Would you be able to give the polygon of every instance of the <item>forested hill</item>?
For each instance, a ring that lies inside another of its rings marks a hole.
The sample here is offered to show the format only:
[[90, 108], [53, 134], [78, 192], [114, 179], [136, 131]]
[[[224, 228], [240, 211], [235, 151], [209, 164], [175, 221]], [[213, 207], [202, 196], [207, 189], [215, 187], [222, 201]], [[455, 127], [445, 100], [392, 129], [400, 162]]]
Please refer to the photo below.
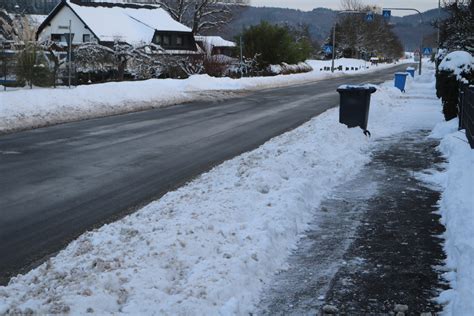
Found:
[[[255, 7], [248, 7], [244, 9], [240, 8], [236, 10], [235, 18], [223, 28], [219, 30], [225, 38], [232, 39], [245, 27], [257, 24], [263, 20], [273, 23], [286, 24], [293, 26], [300, 24], [307, 24], [312, 37], [319, 42], [323, 42], [328, 36], [336, 18], [336, 11], [323, 8], [318, 8], [308, 12], [298, 10], [266, 7], [259, 8]], [[424, 23], [420, 23], [420, 19], [418, 14], [410, 15], [403, 17], [399, 17], [393, 16], [390, 22], [394, 24], [394, 29], [396, 33], [400, 38], [406, 50], [411, 50], [420, 46], [421, 36], [433, 35], [436, 31], [432, 25], [432, 21], [435, 21], [438, 17], [438, 9], [433, 9], [423, 13]]]

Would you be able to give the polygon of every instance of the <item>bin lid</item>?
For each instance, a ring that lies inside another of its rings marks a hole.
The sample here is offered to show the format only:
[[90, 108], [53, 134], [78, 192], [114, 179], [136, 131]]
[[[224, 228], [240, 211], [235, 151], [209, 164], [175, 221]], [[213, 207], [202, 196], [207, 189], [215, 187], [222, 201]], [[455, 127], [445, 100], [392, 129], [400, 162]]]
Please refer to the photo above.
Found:
[[411, 70], [409, 71], [414, 70], [416, 69], [413, 67], [407, 67], [407, 71]]
[[349, 91], [347, 90], [354, 91], [367, 91], [371, 93], [373, 93], [377, 90], [375, 85], [369, 84], [364, 84], [362, 85], [342, 85], [338, 87], [337, 91]]
[[395, 75], [406, 76], [409, 74], [406, 72], [398, 72], [396, 73], [395, 74]]

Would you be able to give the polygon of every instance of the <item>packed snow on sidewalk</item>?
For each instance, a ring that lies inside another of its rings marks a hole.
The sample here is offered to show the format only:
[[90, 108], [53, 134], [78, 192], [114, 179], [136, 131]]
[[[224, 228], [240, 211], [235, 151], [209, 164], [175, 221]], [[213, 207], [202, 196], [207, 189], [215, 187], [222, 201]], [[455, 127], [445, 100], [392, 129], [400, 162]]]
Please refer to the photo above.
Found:
[[[256, 90], [266, 88], [271, 88], [317, 80], [347, 74], [354, 74], [373, 71], [384, 68], [393, 66], [393, 64], [384, 64], [377, 66], [366, 66], [364, 61], [352, 59], [342, 59], [336, 61], [336, 66], [343, 65], [344, 71], [333, 74], [319, 70], [323, 67], [330, 65], [330, 61], [307, 61], [315, 70], [303, 74], [281, 75], [273, 77], [260, 77], [237, 79], [211, 77], [207, 75], [195, 75], [185, 80], [169, 79], [154, 79], [145, 81], [125, 82], [118, 82], [81, 86], [72, 89], [62, 88], [55, 89], [49, 88], [22, 89], [5, 92], [0, 88], [0, 133], [14, 130], [45, 126], [59, 123], [155, 108], [204, 98], [213, 99], [223, 91]], [[345, 71], [345, 67], [356, 67], [362, 69], [358, 71]]]
[[441, 142], [439, 149], [447, 159], [446, 170], [440, 172], [435, 170], [422, 178], [439, 185], [443, 191], [440, 203], [440, 213], [442, 217], [442, 221], [446, 228], [445, 237], [445, 250], [447, 254], [447, 271], [444, 276], [450, 281], [452, 289], [443, 292], [439, 299], [440, 303], [447, 304], [444, 315], [474, 315], [474, 235], [473, 231], [474, 225], [474, 150], [470, 149], [465, 136], [465, 131], [458, 131], [458, 119], [447, 122], [443, 122], [437, 125], [433, 131], [431, 137], [440, 138]]
[[373, 138], [366, 138], [359, 128], [349, 129], [338, 123], [338, 109], [329, 110], [298, 128], [273, 139], [256, 149], [223, 163], [179, 189], [166, 195], [133, 214], [113, 223], [84, 234], [57, 255], [29, 273], [13, 278], [8, 286], [0, 287], [0, 313], [40, 313], [104, 314], [227, 315], [249, 315], [258, 301], [260, 291], [276, 272], [285, 268], [285, 261], [310, 222], [318, 221], [318, 205], [336, 185], [351, 178], [370, 160], [370, 152], [375, 139], [415, 128], [429, 129], [442, 120], [440, 103], [434, 95], [433, 68], [429, 67], [422, 77], [409, 81], [406, 95], [392, 87], [392, 81], [382, 85], [373, 96], [369, 127]]

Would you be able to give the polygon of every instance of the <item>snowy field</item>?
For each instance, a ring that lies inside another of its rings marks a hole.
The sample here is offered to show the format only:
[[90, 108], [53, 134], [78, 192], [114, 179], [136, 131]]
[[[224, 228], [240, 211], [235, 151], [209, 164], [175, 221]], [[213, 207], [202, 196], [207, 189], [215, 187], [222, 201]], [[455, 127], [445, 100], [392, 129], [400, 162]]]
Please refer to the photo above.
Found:
[[[361, 60], [349, 59], [341, 59], [336, 61], [336, 66], [343, 65], [344, 71], [335, 73], [320, 71], [324, 66], [330, 66], [331, 61], [307, 61], [315, 69], [310, 73], [287, 75], [281, 75], [273, 77], [260, 77], [237, 79], [210, 77], [206, 75], [197, 75], [185, 80], [169, 79], [154, 79], [145, 81], [125, 82], [115, 82], [85, 86], [79, 86], [71, 89], [63, 88], [54, 89], [48, 88], [21, 89], [4, 91], [0, 88], [0, 133], [5, 132], [97, 117], [143, 110], [171, 105], [199, 99], [213, 99], [223, 91], [255, 90], [301, 83], [342, 75], [368, 72], [394, 65], [383, 64], [373, 67]], [[345, 67], [356, 67], [362, 69], [358, 71], [345, 71]]]
[[392, 81], [381, 85], [373, 96], [369, 121], [372, 138], [366, 138], [360, 129], [349, 129], [338, 123], [338, 109], [332, 109], [296, 129], [271, 140], [257, 149], [225, 162], [186, 185], [121, 220], [84, 234], [57, 255], [27, 274], [13, 278], [8, 286], [0, 288], [0, 312], [39, 313], [105, 314], [162, 315], [247, 315], [253, 311], [261, 290], [275, 272], [285, 268], [286, 259], [311, 221], [318, 221], [318, 205], [336, 185], [351, 178], [369, 161], [372, 144], [376, 139], [405, 131], [437, 128], [432, 137], [443, 137], [441, 148], [449, 160], [446, 173], [430, 175], [446, 188], [440, 203], [446, 227], [448, 264], [452, 271], [448, 273], [454, 289], [443, 293], [441, 299], [448, 303], [446, 315], [467, 315], [473, 311], [474, 255], [472, 229], [474, 225], [472, 177], [465, 169], [473, 164], [473, 153], [465, 142], [455, 138], [455, 122], [443, 123], [440, 101], [434, 96], [434, 67], [427, 64], [423, 76], [408, 80], [406, 95], [392, 87]]

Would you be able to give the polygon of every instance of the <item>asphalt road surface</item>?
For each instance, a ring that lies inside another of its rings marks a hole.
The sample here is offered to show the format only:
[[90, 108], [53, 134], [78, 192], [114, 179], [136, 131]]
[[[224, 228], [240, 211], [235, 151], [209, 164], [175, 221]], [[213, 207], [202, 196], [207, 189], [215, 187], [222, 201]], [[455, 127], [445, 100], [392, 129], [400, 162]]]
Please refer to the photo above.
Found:
[[340, 84], [372, 83], [376, 84], [392, 78], [394, 72], [406, 69], [407, 63], [368, 74], [319, 81], [307, 84], [256, 92], [237, 98], [210, 102], [195, 102], [154, 110], [71, 123], [0, 136], [0, 284], [6, 284], [10, 277], [26, 271], [61, 249], [82, 233], [123, 216], [172, 189], [178, 187], [218, 163], [255, 148], [271, 138], [296, 127], [338, 104], [338, 95], [335, 90]]

